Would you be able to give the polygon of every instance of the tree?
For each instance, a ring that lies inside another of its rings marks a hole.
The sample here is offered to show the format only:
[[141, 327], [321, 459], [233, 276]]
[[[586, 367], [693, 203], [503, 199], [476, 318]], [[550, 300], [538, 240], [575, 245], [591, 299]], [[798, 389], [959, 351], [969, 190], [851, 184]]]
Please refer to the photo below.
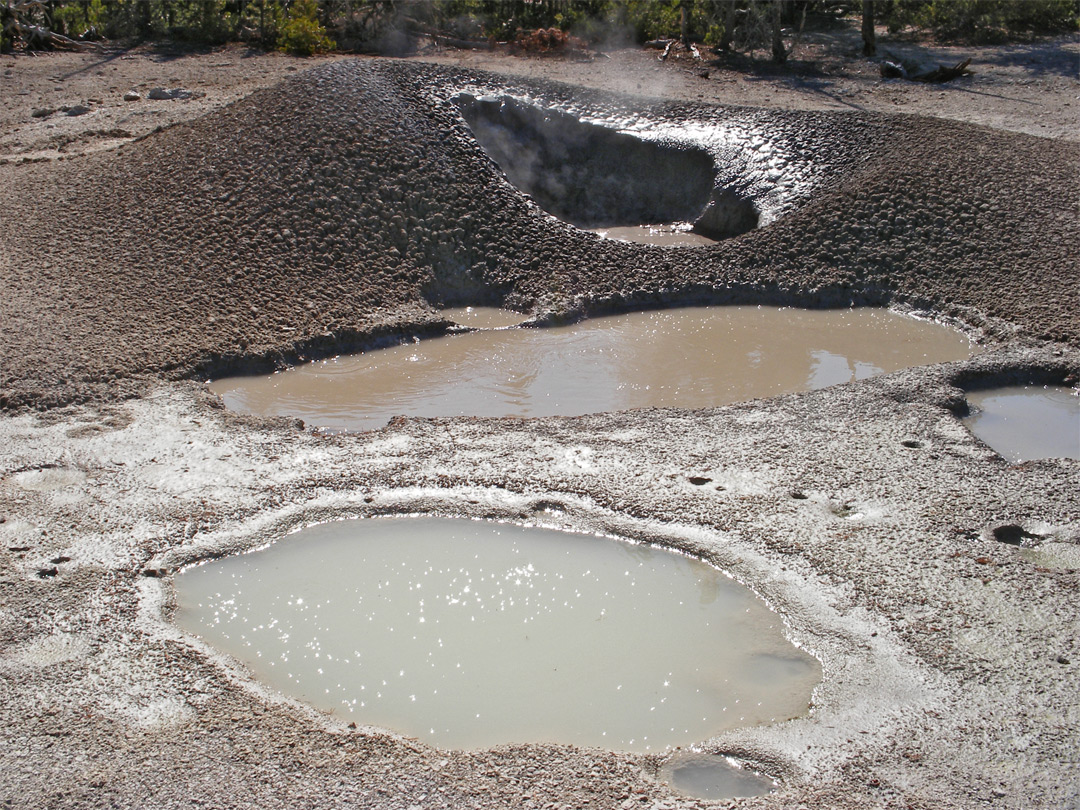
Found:
[[862, 5], [862, 22], [863, 56], [871, 57], [876, 55], [876, 44], [874, 10], [874, 0], [863, 0]]
[[735, 22], [735, 17], [736, 9], [735, 0], [725, 0], [724, 5], [724, 12], [720, 45], [721, 51], [725, 53], [731, 51]]
[[774, 62], [781, 64], [786, 61], [787, 55], [782, 36], [782, 17], [783, 7], [785, 0], [773, 0], [772, 7], [772, 57]]
[[297, 0], [289, 9], [287, 18], [281, 28], [279, 35], [279, 48], [284, 51], [302, 56], [307, 56], [335, 48], [335, 43], [327, 36], [327, 32], [318, 19], [318, 8], [316, 0]]

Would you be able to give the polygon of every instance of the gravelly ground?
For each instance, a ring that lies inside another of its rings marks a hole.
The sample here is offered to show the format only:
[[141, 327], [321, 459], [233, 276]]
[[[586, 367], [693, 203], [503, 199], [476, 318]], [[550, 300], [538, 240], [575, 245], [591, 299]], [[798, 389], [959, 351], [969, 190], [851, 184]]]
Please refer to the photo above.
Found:
[[[995, 542], [993, 528], [1020, 524], [1045, 549], [1078, 544], [1078, 461], [1007, 464], [961, 426], [962, 384], [1021, 379], [1076, 383], [1080, 368], [1075, 292], [1077, 144], [937, 120], [870, 114], [728, 108], [688, 102], [653, 104], [537, 81], [439, 67], [364, 60], [327, 64], [203, 118], [76, 160], [0, 166], [7, 193], [0, 203], [1, 276], [0, 395], [11, 413], [0, 420], [0, 724], [0, 796], [12, 806], [697, 807], [653, 779], [655, 759], [553, 746], [517, 746], [476, 753], [445, 753], [371, 729], [357, 729], [258, 691], [241, 671], [159, 621], [169, 607], [169, 580], [142, 574], [253, 545], [307, 520], [416, 511], [549, 521], [663, 542], [698, 553], [739, 575], [789, 618], [792, 636], [820, 656], [826, 675], [808, 718], [713, 739], [707, 747], [745, 755], [782, 779], [781, 792], [741, 807], [1063, 807], [1077, 804], [1077, 574], [1052, 556]], [[229, 416], [195, 384], [161, 381], [275, 362], [441, 327], [432, 304], [504, 302], [547, 318], [686, 300], [819, 304], [888, 303], [926, 309], [981, 331], [987, 351], [978, 359], [795, 396], [701, 412], [660, 411], [532, 421], [404, 420], [371, 434], [325, 438], [288, 423]], [[732, 128], [762, 141], [755, 154], [724, 152], [724, 170], [754, 178], [748, 187], [778, 215], [770, 226], [713, 248], [674, 251], [602, 241], [543, 216], [497, 176], [446, 99], [457, 86], [503, 88], [602, 117]], [[724, 488], [694, 486], [689, 477], [708, 477]], [[798, 180], [779, 191], [771, 172]]]

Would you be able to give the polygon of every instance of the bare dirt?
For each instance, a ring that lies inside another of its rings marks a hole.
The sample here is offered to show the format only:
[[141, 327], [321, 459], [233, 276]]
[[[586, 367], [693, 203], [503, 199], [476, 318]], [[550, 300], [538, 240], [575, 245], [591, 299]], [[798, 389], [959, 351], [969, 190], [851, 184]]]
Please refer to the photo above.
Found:
[[[972, 56], [977, 75], [943, 88], [880, 80], [844, 37], [804, 43], [819, 67], [777, 72], [740, 63], [733, 70], [628, 51], [579, 63], [448, 52], [402, 61], [329, 57], [320, 64], [233, 49], [179, 56], [159, 51], [2, 57], [0, 251], [0, 595], [0, 798], [10, 807], [536, 807], [661, 808], [718, 806], [678, 795], [656, 779], [658, 758], [547, 744], [455, 753], [325, 715], [262, 690], [244, 670], [168, 624], [172, 570], [203, 558], [255, 547], [310, 521], [418, 512], [545, 523], [663, 543], [701, 556], [740, 577], [786, 617], [791, 638], [821, 659], [825, 676], [806, 718], [702, 740], [704, 750], [735, 753], [780, 779], [781, 790], [738, 807], [1057, 808], [1077, 805], [1078, 573], [1000, 539], [1065, 547], [1080, 546], [1080, 462], [1056, 459], [1010, 465], [963, 427], [964, 389], [1018, 381], [1076, 384], [1080, 376], [1080, 317], [1076, 303], [1077, 40], [946, 54]], [[688, 300], [816, 305], [889, 304], [957, 320], [985, 343], [980, 357], [791, 396], [699, 411], [655, 410], [546, 420], [398, 419], [378, 432], [326, 437], [290, 422], [230, 415], [195, 379], [230, 368], [253, 368], [445, 328], [435, 305], [504, 303], [545, 320]], [[461, 86], [513, 93], [603, 120], [633, 117], [650, 126], [726, 126], [754, 134], [768, 160], [742, 155], [724, 170], [800, 177], [790, 193], [760, 192], [779, 214], [768, 226], [713, 247], [673, 250], [603, 241], [544, 216], [494, 172], [446, 96]], [[123, 101], [123, 92], [160, 86], [192, 90], [188, 99]], [[664, 101], [610, 97], [609, 89], [664, 95]]]
[[[961, 47], [888, 40], [882, 30], [879, 57], [952, 65], [971, 56], [973, 76], [936, 86], [880, 77], [877, 61], [861, 57], [861, 40], [855, 30], [841, 29], [806, 33], [793, 42], [788, 66], [774, 67], [761, 55], [724, 58], [705, 48], [699, 60], [681, 49], [661, 63], [658, 52], [631, 47], [597, 52], [588, 59], [516, 56], [500, 51], [467, 51], [426, 46], [412, 59], [559, 81], [612, 91], [694, 101], [807, 110], [853, 110], [926, 115], [1057, 139], [1080, 141], [1080, 43], [1074, 35], [1000, 46]], [[0, 161], [51, 158], [111, 148], [162, 127], [201, 116], [307, 67], [346, 56], [319, 56], [303, 60], [235, 45], [204, 51], [165, 46], [143, 46], [84, 53], [52, 53], [0, 57], [0, 85], [4, 102], [0, 109]], [[193, 97], [155, 101], [146, 97], [154, 87], [189, 90]], [[124, 94], [133, 90], [141, 94], [140, 101], [123, 101]], [[85, 114], [69, 115], [76, 107], [90, 110]]]
[[[880, 112], [931, 116], [1057, 139], [1080, 140], [1080, 44], [1075, 36], [1047, 39], [1027, 44], [986, 47], [941, 46], [911, 41], [891, 41], [879, 30], [879, 55], [874, 60], [861, 56], [861, 36], [854, 30], [840, 29], [827, 32], [808, 32], [793, 42], [788, 64], [774, 67], [760, 51], [754, 60], [745, 55], [725, 57], [709, 49], [699, 49], [700, 59], [679, 48], [663, 62], [658, 51], [629, 48], [597, 54], [590, 62], [539, 57], [522, 58], [503, 53], [431, 49], [418, 56], [426, 61], [549, 79], [620, 92], [686, 100], [782, 109]], [[940, 85], [881, 78], [878, 64], [882, 59], [951, 66], [970, 57], [973, 76]]]

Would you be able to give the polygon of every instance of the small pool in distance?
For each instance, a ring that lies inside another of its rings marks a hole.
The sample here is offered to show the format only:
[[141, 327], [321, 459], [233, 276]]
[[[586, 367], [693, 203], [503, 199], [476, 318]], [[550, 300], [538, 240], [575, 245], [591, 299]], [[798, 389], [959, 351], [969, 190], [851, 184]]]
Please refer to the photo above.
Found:
[[967, 392], [966, 397], [971, 407], [971, 414], [966, 420], [971, 431], [1007, 460], [1015, 462], [1045, 458], [1067, 458], [1080, 459], [1080, 396], [1076, 390], [1063, 387], [1029, 385]]
[[478, 330], [308, 364], [271, 375], [227, 378], [210, 383], [229, 409], [248, 413], [297, 416], [313, 426], [334, 430], [364, 430], [384, 426], [392, 416], [532, 416], [571, 415], [648, 407], [701, 408], [829, 386], [911, 366], [962, 359], [971, 354], [971, 342], [955, 329], [881, 309], [823, 310], [747, 306], [678, 308], [600, 317], [561, 327]]
[[390, 728], [443, 748], [472, 749], [504, 743], [555, 742], [630, 751], [653, 751], [706, 739], [726, 729], [779, 721], [804, 714], [821, 673], [818, 661], [785, 640], [780, 618], [746, 588], [702, 561], [655, 547], [588, 535], [461, 519], [395, 518], [346, 521], [310, 527], [262, 550], [191, 568], [175, 577], [178, 625], [248, 665], [257, 677], [279, 691], [356, 722]]

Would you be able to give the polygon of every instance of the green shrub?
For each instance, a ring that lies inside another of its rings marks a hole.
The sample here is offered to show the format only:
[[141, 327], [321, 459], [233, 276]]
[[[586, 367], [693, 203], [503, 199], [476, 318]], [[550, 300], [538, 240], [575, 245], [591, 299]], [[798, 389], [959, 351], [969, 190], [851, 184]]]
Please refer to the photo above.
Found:
[[101, 32], [104, 28], [106, 13], [102, 0], [93, 0], [85, 4], [79, 4], [69, 3], [54, 10], [53, 17], [54, 30], [63, 35], [71, 37], [79, 37], [90, 31]]
[[306, 56], [332, 49], [337, 45], [328, 37], [326, 30], [317, 18], [318, 8], [316, 0], [298, 0], [289, 9], [287, 17], [278, 32], [278, 45], [280, 50], [297, 55]]
[[976, 42], [1001, 42], [1025, 36], [1076, 30], [1080, 11], [1077, 0], [894, 0], [885, 21], [893, 32], [912, 25], [930, 31], [942, 39]]

